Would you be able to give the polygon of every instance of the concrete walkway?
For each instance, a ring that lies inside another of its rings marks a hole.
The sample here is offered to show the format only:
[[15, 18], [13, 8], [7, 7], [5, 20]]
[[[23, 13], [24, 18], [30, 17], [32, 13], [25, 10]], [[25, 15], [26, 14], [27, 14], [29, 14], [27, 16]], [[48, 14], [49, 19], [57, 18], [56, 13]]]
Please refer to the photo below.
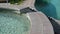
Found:
[[33, 13], [28, 13], [29, 17], [31, 21], [32, 27], [31, 25], [31, 30], [30, 34], [54, 34], [53, 28], [52, 25], [48, 19], [43, 13], [37, 12], [31, 12]]
[[32, 5], [34, 5], [34, 1], [36, 0], [27, 0], [25, 1], [19, 5], [14, 4], [16, 5], [14, 5], [9, 3], [0, 3], [0, 8], [5, 8], [14, 9], [19, 10], [24, 8], [29, 7]]

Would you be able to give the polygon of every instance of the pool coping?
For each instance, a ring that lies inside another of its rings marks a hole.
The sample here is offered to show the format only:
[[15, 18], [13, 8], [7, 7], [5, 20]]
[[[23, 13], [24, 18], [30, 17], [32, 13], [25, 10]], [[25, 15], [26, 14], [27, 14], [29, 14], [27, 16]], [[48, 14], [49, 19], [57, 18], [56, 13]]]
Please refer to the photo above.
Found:
[[25, 8], [25, 7], [29, 7], [34, 4], [35, 0], [27, 0], [25, 1], [19, 5], [15, 5], [14, 3], [14, 5], [9, 3], [0, 3], [0, 7], [3, 8], [7, 8], [19, 10]]

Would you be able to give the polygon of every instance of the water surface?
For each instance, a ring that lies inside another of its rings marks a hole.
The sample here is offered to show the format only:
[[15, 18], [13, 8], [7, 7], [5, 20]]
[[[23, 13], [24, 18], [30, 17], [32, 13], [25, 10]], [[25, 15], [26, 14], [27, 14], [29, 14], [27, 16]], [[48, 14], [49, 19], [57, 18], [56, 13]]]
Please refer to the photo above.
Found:
[[0, 12], [0, 34], [29, 34], [30, 28], [30, 22], [28, 18], [27, 19], [26, 15], [20, 15], [8, 12], [2, 11], [4, 12]]
[[[35, 2], [35, 6], [38, 11], [41, 11], [46, 15], [54, 18], [60, 20], [60, 0], [51, 0], [50, 3], [46, 4], [45, 5], [41, 4], [41, 0], [36, 0]], [[47, 0], [47, 2], [48, 2], [48, 1]]]

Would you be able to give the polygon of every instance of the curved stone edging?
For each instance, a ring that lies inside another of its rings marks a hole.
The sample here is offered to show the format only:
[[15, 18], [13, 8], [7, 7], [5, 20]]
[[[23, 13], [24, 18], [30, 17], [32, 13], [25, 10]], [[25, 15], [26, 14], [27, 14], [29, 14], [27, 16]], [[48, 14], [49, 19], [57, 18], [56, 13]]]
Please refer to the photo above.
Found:
[[52, 25], [48, 19], [43, 13], [39, 12], [31, 12], [33, 13], [28, 13], [31, 21], [32, 27], [31, 25], [31, 30], [30, 34], [54, 34], [53, 28]]

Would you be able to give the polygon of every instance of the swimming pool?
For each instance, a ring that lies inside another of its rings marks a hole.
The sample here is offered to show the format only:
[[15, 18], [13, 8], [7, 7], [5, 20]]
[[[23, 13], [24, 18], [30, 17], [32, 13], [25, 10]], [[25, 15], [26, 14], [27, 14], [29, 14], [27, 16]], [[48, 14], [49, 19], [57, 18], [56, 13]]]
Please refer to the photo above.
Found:
[[60, 0], [51, 0], [51, 2], [50, 3], [45, 5], [46, 6], [41, 6], [40, 4], [42, 3], [40, 1], [42, 0], [36, 0], [35, 3], [35, 8], [39, 11], [41, 11], [46, 15], [54, 18], [60, 20]]
[[[7, 11], [9, 10], [3, 10], [3, 8], [1, 12], [0, 10], [0, 34], [29, 34], [30, 28], [30, 21], [26, 16], [25, 14], [21, 15], [11, 12], [10, 11], [12, 10]], [[0, 7], [0, 9], [1, 9], [1, 8]]]

